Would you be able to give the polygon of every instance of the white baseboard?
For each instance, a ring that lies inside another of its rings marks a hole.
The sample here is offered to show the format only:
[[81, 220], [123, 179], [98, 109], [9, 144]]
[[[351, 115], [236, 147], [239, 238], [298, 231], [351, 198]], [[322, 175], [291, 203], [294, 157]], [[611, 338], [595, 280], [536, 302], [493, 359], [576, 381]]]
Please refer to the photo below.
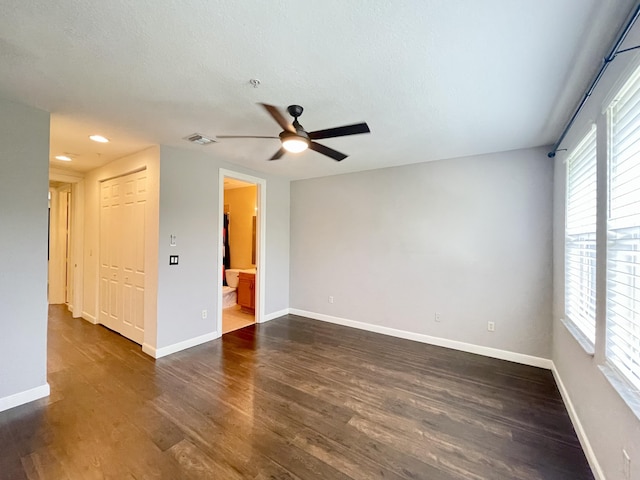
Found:
[[98, 321], [96, 317], [84, 311], [82, 311], [81, 317], [87, 321], [93, 324], [98, 324]]
[[578, 416], [568, 392], [563, 383], [559, 373], [554, 364], [552, 367], [552, 372], [561, 395], [570, 417], [572, 423], [593, 474], [596, 480], [606, 480], [605, 476], [601, 468]]
[[7, 410], [32, 401], [49, 396], [50, 392], [50, 387], [47, 382], [43, 385], [5, 397], [0, 398], [0, 412]]
[[286, 315], [290, 313], [290, 309], [287, 308], [282, 310], [268, 314], [264, 316], [260, 323], [263, 323], [280, 317]]
[[213, 340], [220, 336], [216, 332], [206, 334], [196, 337], [161, 348], [156, 348], [146, 343], [142, 345], [142, 351], [156, 359], [196, 346]]
[[551, 370], [585, 455], [596, 480], [607, 480], [601, 468], [572, 402], [570, 397], [552, 360], [493, 348], [475, 345], [457, 341], [380, 326], [302, 310], [290, 308], [288, 313], [336, 324], [420, 342], [500, 359]]
[[437, 337], [381, 326], [302, 310], [290, 308], [289, 313], [327, 322], [359, 329], [406, 339], [428, 344], [439, 346], [461, 351], [514, 362], [531, 366], [543, 368], [551, 370], [553, 366], [553, 362], [549, 359], [508, 351]]

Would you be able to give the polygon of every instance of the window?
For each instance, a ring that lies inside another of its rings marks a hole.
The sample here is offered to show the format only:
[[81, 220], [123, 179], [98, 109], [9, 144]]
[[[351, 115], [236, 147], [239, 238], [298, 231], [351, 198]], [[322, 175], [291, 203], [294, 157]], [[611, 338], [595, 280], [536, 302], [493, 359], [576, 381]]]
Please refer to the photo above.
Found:
[[608, 362], [628, 380], [636, 390], [640, 390], [640, 68], [623, 88], [609, 109], [610, 141], [610, 153], [608, 167], [607, 251], [606, 316], [607, 327], [606, 354]]
[[595, 339], [596, 295], [596, 247], [597, 185], [596, 129], [595, 125], [578, 145], [573, 149], [567, 160], [566, 213], [565, 240], [565, 314], [570, 323], [576, 326], [593, 346]]

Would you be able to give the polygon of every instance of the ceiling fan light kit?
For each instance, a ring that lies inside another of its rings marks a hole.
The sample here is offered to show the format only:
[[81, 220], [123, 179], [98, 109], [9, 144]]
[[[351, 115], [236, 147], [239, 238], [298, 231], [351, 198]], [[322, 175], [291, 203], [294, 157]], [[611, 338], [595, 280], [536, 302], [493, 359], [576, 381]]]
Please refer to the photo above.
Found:
[[278, 137], [252, 136], [236, 136], [220, 135], [216, 138], [279, 138], [283, 146], [269, 159], [276, 160], [282, 157], [286, 152], [299, 153], [305, 150], [310, 149], [341, 162], [347, 155], [332, 149], [316, 142], [313, 140], [331, 138], [366, 133], [370, 133], [370, 129], [366, 123], [362, 123], [309, 132], [306, 131], [298, 121], [303, 111], [303, 107], [296, 105], [290, 105], [287, 109], [288, 113], [295, 119], [292, 123], [287, 122], [283, 115], [277, 107], [263, 103], [260, 104], [279, 125], [283, 130]]
[[281, 136], [281, 141], [284, 149], [292, 153], [299, 153], [305, 150], [309, 147], [309, 140], [301, 137], [295, 134], [287, 133], [289, 134], [285, 136]]

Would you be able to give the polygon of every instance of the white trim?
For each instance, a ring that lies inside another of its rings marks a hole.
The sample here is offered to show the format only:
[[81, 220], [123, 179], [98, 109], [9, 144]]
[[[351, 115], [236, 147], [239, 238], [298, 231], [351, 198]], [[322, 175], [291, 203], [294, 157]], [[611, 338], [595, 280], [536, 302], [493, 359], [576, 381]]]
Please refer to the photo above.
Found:
[[287, 308], [282, 310], [265, 315], [261, 321], [261, 323], [263, 323], [280, 317], [286, 315], [290, 313], [290, 309]]
[[595, 354], [595, 346], [574, 323], [564, 318], [560, 318], [560, 322], [575, 339], [576, 341], [587, 354], [593, 357]]
[[566, 388], [554, 363], [552, 365], [552, 372], [566, 408], [569, 414], [570, 418], [593, 474], [596, 480], [606, 480], [605, 476], [598, 462], [594, 452], [583, 427]]
[[392, 336], [471, 353], [483, 355], [489, 357], [546, 369], [552, 369], [554, 363], [549, 359], [508, 351], [437, 337], [372, 324], [340, 318], [322, 314], [291, 308], [289, 313], [336, 324], [383, 334]]
[[69, 183], [78, 183], [84, 179], [84, 174], [77, 172], [72, 172], [64, 170], [53, 168], [49, 168], [49, 180], [54, 181]]
[[156, 359], [208, 342], [219, 338], [218, 332], [212, 332], [164, 347], [156, 348], [146, 343], [142, 344], [142, 351]]
[[[224, 207], [224, 178], [229, 177], [257, 185], [257, 236], [258, 248], [256, 254], [256, 297], [255, 320], [257, 324], [263, 322], [265, 306], [266, 250], [266, 191], [267, 183], [266, 179], [252, 176], [222, 168], [219, 168], [219, 174], [218, 217], [217, 268], [216, 272], [222, 272], [223, 265], [222, 250], [222, 238]], [[218, 312], [216, 326], [217, 331], [222, 331], [222, 281], [218, 275], [217, 290], [217, 296]]]
[[599, 365], [598, 367], [606, 379], [634, 414], [639, 421], [640, 419], [640, 391], [635, 388], [622, 373], [619, 372], [617, 367], [608, 361], [606, 361], [603, 365]]
[[72, 317], [77, 318], [82, 316], [83, 303], [84, 275], [84, 258], [83, 254], [84, 248], [84, 209], [85, 205], [84, 186], [84, 181], [72, 184], [71, 189], [72, 212], [71, 235], [72, 249], [71, 258], [73, 262], [73, 300]]
[[[50, 199], [49, 208], [49, 248], [48, 271], [48, 292], [47, 299], [49, 304], [65, 304], [66, 270], [67, 265], [66, 254], [66, 242], [63, 242], [61, 236], [66, 240], [67, 222], [67, 216], [68, 210], [61, 205], [62, 201], [65, 201], [69, 198], [65, 195], [69, 189], [68, 185], [57, 188], [49, 188]], [[64, 218], [60, 217], [64, 214]]]
[[93, 315], [92, 315], [85, 311], [83, 311], [81, 315], [82, 318], [90, 323], [95, 324], [93, 325], [98, 324], [98, 322], [97, 318]]
[[48, 383], [31, 389], [1, 398], [0, 399], [0, 412], [16, 407], [35, 400], [49, 396], [50, 392], [50, 387]]
[[72, 220], [70, 232], [72, 245], [72, 251], [69, 259], [73, 262], [74, 273], [73, 278], [73, 290], [74, 294], [70, 304], [72, 317], [77, 318], [83, 316], [83, 291], [84, 259], [82, 254], [84, 246], [84, 208], [85, 204], [84, 191], [84, 182], [85, 174], [77, 172], [72, 172], [55, 168], [49, 168], [49, 181], [63, 182], [71, 184], [72, 213], [71, 211]]
[[156, 356], [156, 352], [157, 352], [156, 348], [147, 343], [143, 343], [142, 346], [142, 351], [148, 355], [154, 358], [160, 358]]

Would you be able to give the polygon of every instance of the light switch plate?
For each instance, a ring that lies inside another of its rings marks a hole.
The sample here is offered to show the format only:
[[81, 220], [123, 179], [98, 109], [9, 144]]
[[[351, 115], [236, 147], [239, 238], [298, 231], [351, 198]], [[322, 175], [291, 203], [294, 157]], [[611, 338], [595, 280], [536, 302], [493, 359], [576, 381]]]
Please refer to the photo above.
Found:
[[169, 258], [169, 265], [178, 265], [179, 257], [178, 255], [170, 255]]

